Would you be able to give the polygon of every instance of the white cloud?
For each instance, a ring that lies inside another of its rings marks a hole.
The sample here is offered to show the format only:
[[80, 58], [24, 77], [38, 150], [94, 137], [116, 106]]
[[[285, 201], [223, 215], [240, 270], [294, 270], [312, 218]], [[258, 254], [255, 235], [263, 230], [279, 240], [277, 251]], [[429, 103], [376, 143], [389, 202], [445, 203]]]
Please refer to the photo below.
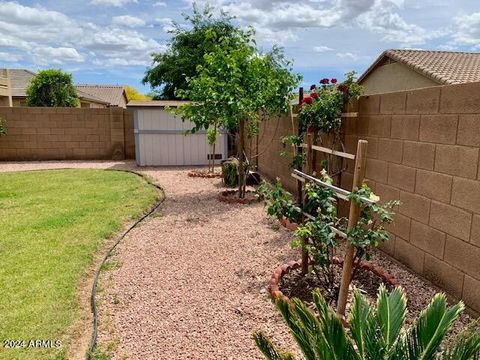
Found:
[[154, 3], [153, 6], [154, 7], [165, 7], [168, 5], [164, 2], [162, 1], [158, 1]]
[[347, 52], [339, 53], [341, 52], [337, 53], [336, 52], [336, 56], [342, 59], [349, 59], [353, 61], [355, 61], [359, 59], [359, 56], [356, 54], [351, 52]]
[[174, 22], [173, 19], [166, 17], [164, 18], [159, 18], [155, 19], [156, 22], [162, 25], [162, 27], [163, 31], [167, 33], [171, 31], [175, 30]]
[[137, 0], [92, 0], [90, 3], [93, 5], [113, 6], [116, 7], [122, 7], [127, 4], [130, 3], [137, 3]]
[[133, 28], [136, 27], [140, 27], [145, 26], [146, 22], [142, 19], [134, 16], [127, 15], [123, 15], [121, 16], [117, 16], [113, 17], [112, 22], [113, 24], [121, 26], [125, 26]]
[[427, 30], [418, 25], [409, 23], [400, 16], [395, 10], [396, 6], [394, 2], [386, 0], [377, 0], [371, 10], [361, 15], [357, 20], [359, 26], [373, 33], [379, 34], [384, 41], [389, 42], [398, 43], [405, 46], [423, 45], [426, 41], [444, 36], [446, 32], [431, 30]]
[[322, 53], [327, 52], [335, 50], [334, 49], [327, 46], [314, 46], [313, 49], [314, 52], [318, 53]]
[[480, 12], [476, 12], [468, 15], [464, 15], [454, 18], [455, 27], [456, 31], [453, 35], [454, 42], [465, 45], [473, 46], [475, 48], [480, 48]]
[[0, 52], [0, 61], [7, 62], [17, 62], [21, 60], [22, 60], [22, 56], [17, 54], [12, 54], [4, 52]]
[[73, 62], [84, 62], [84, 57], [80, 54], [74, 48], [60, 47], [56, 48], [52, 47], [37, 47], [33, 52], [37, 63], [44, 65], [48, 65], [49, 63], [62, 64]]
[[48, 66], [55, 64], [69, 65], [82, 63], [97, 64], [104, 66], [149, 65], [151, 52], [165, 51], [165, 46], [152, 39], [140, 32], [129, 29], [127, 27], [139, 26], [144, 23], [142, 19], [127, 15], [114, 17], [112, 26], [104, 27], [96, 24], [77, 21], [60, 12], [48, 10], [41, 7], [30, 7], [0, 0], [0, 46], [5, 49], [20, 49], [23, 59], [37, 65]]

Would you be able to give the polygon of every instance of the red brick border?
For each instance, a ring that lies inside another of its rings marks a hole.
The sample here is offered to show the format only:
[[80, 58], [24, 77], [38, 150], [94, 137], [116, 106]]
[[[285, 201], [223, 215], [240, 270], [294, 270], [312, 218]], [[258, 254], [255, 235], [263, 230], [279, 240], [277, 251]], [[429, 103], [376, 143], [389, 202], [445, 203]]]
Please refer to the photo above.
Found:
[[[217, 197], [219, 201], [232, 204], [233, 203], [246, 204], [250, 204], [260, 201], [257, 199], [241, 199], [237, 197], [233, 197], [230, 195], [237, 193], [237, 190], [225, 190], [218, 194], [218, 197]], [[247, 191], [247, 193], [255, 193], [252, 191]]]
[[223, 174], [219, 173], [204, 173], [200, 171], [193, 170], [188, 173], [189, 178], [190, 177], [205, 178], [221, 178]]

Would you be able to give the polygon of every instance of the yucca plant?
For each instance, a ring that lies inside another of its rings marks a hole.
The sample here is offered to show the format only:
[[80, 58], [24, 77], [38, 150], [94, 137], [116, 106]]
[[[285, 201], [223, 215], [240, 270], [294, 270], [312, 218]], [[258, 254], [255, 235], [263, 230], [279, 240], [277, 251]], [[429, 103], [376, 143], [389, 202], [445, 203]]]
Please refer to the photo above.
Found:
[[[372, 306], [359, 291], [355, 291], [349, 318], [350, 331], [347, 331], [333, 309], [329, 307], [318, 290], [313, 292], [314, 304], [318, 315], [314, 314], [301, 300], [295, 298], [290, 301], [278, 298], [276, 305], [306, 359], [311, 360], [425, 360], [433, 359], [454, 360], [477, 360], [480, 356], [480, 334], [476, 332], [467, 334], [460, 334], [454, 344], [446, 349], [442, 345], [445, 336], [464, 309], [462, 302], [448, 308], [445, 294], [437, 294], [408, 329], [403, 329], [407, 312], [407, 301], [404, 291], [398, 287], [389, 294], [383, 284], [378, 291], [376, 306]], [[263, 333], [258, 331], [253, 336], [258, 347], [268, 360], [294, 360], [295, 358], [291, 353], [279, 351]]]

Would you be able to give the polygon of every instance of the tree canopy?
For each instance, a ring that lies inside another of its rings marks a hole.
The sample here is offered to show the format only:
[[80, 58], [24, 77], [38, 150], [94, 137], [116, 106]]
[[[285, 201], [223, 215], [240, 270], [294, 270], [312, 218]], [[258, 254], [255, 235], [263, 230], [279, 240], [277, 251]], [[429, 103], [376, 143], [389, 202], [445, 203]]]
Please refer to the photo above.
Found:
[[138, 91], [134, 86], [126, 85], [124, 87], [127, 97], [128, 101], [134, 100], [138, 100], [147, 101], [151, 100], [151, 97], [143, 94]]
[[33, 77], [29, 86], [26, 91], [27, 95], [27, 102], [28, 106], [48, 107], [77, 107], [80, 103], [76, 89], [73, 84], [72, 75], [64, 72], [58, 69], [51, 69], [49, 70], [40, 71], [35, 77]]
[[[206, 33], [206, 37], [214, 39], [217, 43], [209, 53], [204, 55], [204, 64], [197, 67], [197, 75], [189, 80], [186, 90], [179, 89], [176, 95], [190, 100], [190, 102], [176, 109], [176, 113], [196, 124], [192, 132], [215, 126], [221, 126], [237, 132], [238, 136], [237, 144], [239, 163], [239, 169], [244, 169], [244, 145], [246, 132], [251, 135], [256, 133], [262, 114], [273, 115], [286, 112], [289, 106], [289, 100], [293, 90], [299, 83], [300, 77], [292, 73], [291, 63], [286, 60], [281, 49], [273, 48], [270, 52], [262, 53], [257, 49], [253, 29], [245, 31], [235, 27], [229, 37], [224, 37], [210, 28]], [[243, 171], [239, 171], [240, 186], [239, 195], [243, 197], [245, 189], [245, 179]]]
[[[171, 31], [172, 37], [168, 45], [168, 50], [163, 53], [154, 53], [152, 56], [152, 66], [148, 68], [143, 79], [144, 84], [150, 84], [153, 89], [157, 89], [155, 98], [164, 99], [173, 99], [177, 98], [174, 92], [178, 89], [187, 89], [188, 83], [188, 79], [194, 77], [197, 73], [197, 66], [205, 64], [204, 55], [210, 53], [216, 45], [224, 39], [229, 37], [235, 32], [235, 28], [231, 22], [231, 17], [222, 12], [219, 16], [214, 16], [211, 8], [207, 7], [201, 10], [194, 4], [192, 15], [183, 15], [189, 26], [183, 27], [178, 24], [174, 24], [174, 29]], [[214, 37], [209, 35], [213, 33], [217, 35]]]

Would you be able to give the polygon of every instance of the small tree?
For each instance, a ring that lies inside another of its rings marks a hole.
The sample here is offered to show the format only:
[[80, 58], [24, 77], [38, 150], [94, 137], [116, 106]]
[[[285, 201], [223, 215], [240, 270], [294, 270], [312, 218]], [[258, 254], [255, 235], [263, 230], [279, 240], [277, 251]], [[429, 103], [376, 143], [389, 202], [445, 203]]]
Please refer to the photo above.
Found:
[[[258, 130], [258, 124], [262, 118], [261, 114], [272, 116], [284, 112], [288, 111], [290, 95], [294, 88], [299, 83], [300, 77], [291, 73], [291, 63], [285, 60], [283, 53], [280, 49], [276, 48], [265, 54], [260, 53], [255, 46], [254, 33], [253, 29], [246, 31], [236, 29], [227, 37], [221, 37], [211, 53], [204, 56], [205, 64], [197, 67], [198, 75], [190, 79], [187, 90], [176, 92], [179, 96], [189, 99], [189, 103], [177, 108], [176, 113], [196, 124], [192, 132], [202, 129], [208, 129], [211, 125], [216, 123], [225, 128], [232, 129], [237, 132], [237, 154], [239, 162], [239, 197], [243, 198], [245, 194], [247, 165], [245, 161], [245, 141], [247, 136], [255, 134]], [[210, 30], [207, 36], [215, 38], [219, 36], [214, 30]]]
[[210, 160], [209, 158], [209, 172], [213, 173], [215, 170], [215, 161], [216, 143], [218, 135], [218, 126], [216, 122], [215, 122], [213, 126], [213, 127], [208, 128], [207, 133], [207, 140], [211, 148], [211, 153], [212, 155]]
[[40, 71], [32, 80], [27, 90], [27, 106], [50, 107], [78, 107], [80, 103], [77, 93], [72, 80], [72, 75], [56, 69]]

